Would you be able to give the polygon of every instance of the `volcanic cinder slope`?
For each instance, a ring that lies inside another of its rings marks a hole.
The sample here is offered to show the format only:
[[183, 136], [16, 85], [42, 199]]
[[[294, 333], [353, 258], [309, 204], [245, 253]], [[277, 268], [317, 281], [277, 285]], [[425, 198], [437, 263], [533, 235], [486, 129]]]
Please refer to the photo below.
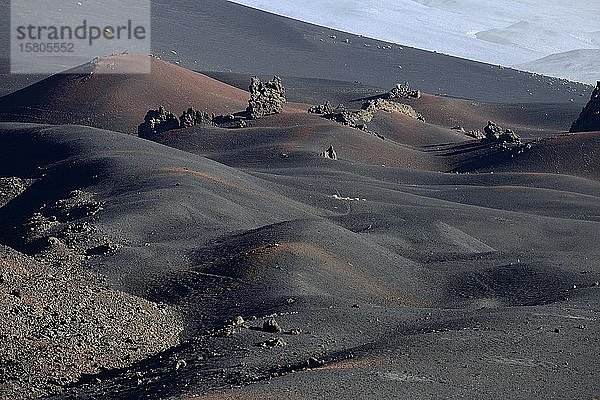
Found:
[[[204, 125], [165, 132], [146, 140], [132, 134], [148, 109], [164, 105], [177, 114], [191, 106], [214, 113], [242, 112], [248, 99], [246, 73], [210, 73], [228, 84], [154, 58], [150, 76], [90, 74], [90, 68], [117, 67], [141, 58], [121, 55], [104, 59], [68, 75], [52, 77], [1, 99], [0, 148], [0, 336], [6, 344], [0, 350], [0, 394], [6, 398], [180, 398], [184, 399], [343, 398], [594, 398], [597, 394], [600, 281], [600, 170], [598, 159], [600, 132], [566, 133], [582, 106], [551, 90], [543, 100], [515, 102], [509, 85], [483, 87], [469, 100], [424, 93], [421, 98], [400, 100], [424, 115], [426, 123], [399, 112], [378, 111], [363, 131], [307, 112], [308, 106], [330, 100], [358, 110], [367, 99], [381, 97], [383, 89], [348, 81], [305, 78], [315, 69], [326, 69], [326, 62], [316, 59], [299, 78], [289, 78], [288, 101], [282, 113], [248, 121], [243, 129]], [[523, 145], [494, 144], [475, 140], [456, 128], [482, 129], [489, 119], [522, 134]], [[440, 77], [482, 75], [477, 64], [463, 63], [464, 70], [446, 70]], [[252, 28], [255, 19], [241, 20], [227, 20], [235, 33]], [[320, 156], [330, 145], [336, 149], [337, 161]], [[282, 38], [280, 52], [298, 38], [292, 34]], [[538, 77], [522, 76], [529, 83], [539, 86]], [[282, 330], [268, 328], [273, 317]], [[263, 76], [271, 72], [268, 68], [255, 70]]]

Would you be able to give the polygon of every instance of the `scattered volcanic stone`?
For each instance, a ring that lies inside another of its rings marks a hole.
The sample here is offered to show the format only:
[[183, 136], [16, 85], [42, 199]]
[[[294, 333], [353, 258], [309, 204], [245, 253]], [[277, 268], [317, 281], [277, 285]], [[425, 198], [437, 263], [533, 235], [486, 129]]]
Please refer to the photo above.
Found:
[[16, 177], [0, 177], [0, 208], [6, 204], [13, 199], [24, 192], [28, 187], [31, 183], [31, 181], [26, 180]]
[[231, 114], [227, 114], [229, 115], [219, 115], [214, 117], [213, 121], [218, 125], [228, 124], [234, 122], [236, 119], [235, 115]]
[[479, 129], [474, 129], [476, 130], [472, 130], [465, 133], [467, 136], [480, 140], [484, 139], [486, 137], [484, 133], [484, 132]]
[[276, 75], [272, 80], [264, 83], [257, 77], [252, 77], [249, 89], [250, 95], [249, 104], [246, 110], [249, 119], [255, 119], [267, 115], [281, 113], [286, 102], [285, 91], [281, 78]]
[[263, 322], [263, 331], [271, 333], [278, 333], [283, 331], [282, 327], [279, 324], [274, 318], [269, 318]]
[[290, 334], [293, 335], [298, 335], [302, 334], [302, 329], [300, 328], [294, 328], [290, 330]]
[[405, 84], [396, 84], [394, 88], [391, 89], [388, 93], [384, 95], [385, 98], [390, 99], [399, 99], [420, 98], [422, 93], [418, 90], [412, 90], [408, 82], [403, 83]]
[[45, 256], [40, 262], [4, 246], [0, 246], [0, 268], [6, 274], [10, 273], [8, 284], [0, 284], [0, 309], [7, 311], [2, 319], [4, 323], [0, 329], [3, 340], [0, 349], [0, 398], [21, 399], [54, 397], [63, 393], [68, 387], [86, 382], [95, 383], [104, 378], [103, 371], [123, 370], [179, 344], [179, 336], [183, 329], [183, 323], [179, 317], [157, 304], [109, 287], [109, 282], [83, 264], [81, 258], [64, 254], [44, 252]]
[[317, 105], [312, 107], [308, 109], [308, 113], [317, 114], [323, 114], [327, 115], [328, 114], [332, 114], [334, 111], [334, 109], [330, 102], [327, 101], [325, 104], [321, 105]]
[[453, 130], [465, 133], [465, 129], [461, 126], [455, 126], [450, 129]]
[[337, 160], [337, 155], [332, 145], [328, 149], [320, 154], [323, 157], [330, 159]]
[[505, 129], [505, 130], [490, 120], [487, 125], [484, 129], [485, 137], [483, 141], [491, 143], [520, 143], [521, 141], [520, 137], [516, 133], [509, 129]]
[[217, 126], [224, 128], [243, 128], [247, 126], [247, 124], [244, 117], [237, 116], [232, 114], [227, 115], [220, 115], [213, 118], [213, 123]]
[[281, 338], [273, 338], [261, 343], [260, 344], [261, 347], [283, 347], [287, 345], [287, 343]]
[[107, 243], [91, 248], [86, 251], [86, 255], [92, 256], [93, 255], [106, 255], [115, 251], [119, 249], [120, 246], [116, 244], [112, 243]]
[[149, 110], [146, 115], [143, 123], [138, 126], [138, 134], [140, 137], [147, 138], [152, 136], [169, 130], [180, 128], [180, 121], [173, 113], [166, 111], [164, 107], [160, 106], [158, 110]]
[[201, 124], [208, 124], [213, 125], [213, 117], [206, 112], [197, 110], [191, 107], [189, 109], [183, 112], [179, 119], [180, 121], [180, 128], [186, 128]]
[[176, 361], [175, 368], [177, 370], [184, 368], [187, 366], [187, 362], [185, 360], [181, 359], [180, 359]]
[[49, 237], [48, 238], [48, 244], [51, 246], [59, 246], [62, 244], [60, 240], [58, 238], [51, 236]]
[[[57, 217], [61, 220], [66, 221], [74, 220], [80, 218], [92, 216], [103, 210], [104, 204], [103, 202], [94, 201], [92, 194], [79, 190], [75, 190], [70, 193], [68, 198], [58, 200], [47, 210], [54, 216], [48, 216], [47, 220], [51, 223], [55, 222]], [[40, 220], [45, 217], [41, 215]]]
[[244, 318], [241, 316], [237, 316], [234, 320], [229, 323], [223, 328], [215, 331], [215, 336], [224, 337], [232, 336], [240, 332], [244, 328], [246, 327]]
[[596, 87], [593, 92], [590, 100], [584, 108], [576, 121], [574, 121], [570, 129], [570, 132], [600, 131], [600, 81], [598, 81]]
[[313, 368], [323, 366], [325, 363], [325, 361], [315, 358], [317, 357], [312, 357], [307, 360], [307, 365], [309, 368]]

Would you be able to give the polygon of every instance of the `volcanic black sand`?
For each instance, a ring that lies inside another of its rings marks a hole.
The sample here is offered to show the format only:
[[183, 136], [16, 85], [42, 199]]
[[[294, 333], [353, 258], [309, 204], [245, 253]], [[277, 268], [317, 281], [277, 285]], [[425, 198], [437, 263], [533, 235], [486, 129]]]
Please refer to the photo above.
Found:
[[[0, 354], [0, 398], [106, 399], [141, 398], [213, 399], [421, 398], [590, 399], [599, 397], [600, 203], [600, 132], [566, 133], [592, 92], [592, 87], [392, 45], [308, 25], [220, 1], [206, 1], [203, 7], [173, 0], [154, 6], [155, 53], [167, 55], [174, 48], [182, 58], [180, 65], [152, 57], [152, 75], [96, 74], [97, 69], [144, 61], [143, 56], [115, 55], [23, 88], [25, 79], [7, 76], [0, 102]], [[246, 121], [237, 128], [205, 124], [156, 134], [148, 140], [135, 135], [147, 111], [161, 105], [178, 115], [190, 106], [209, 113], [244, 115], [250, 75], [270, 76], [281, 73], [288, 97], [282, 113]], [[381, 103], [394, 111], [379, 110], [362, 130], [307, 112], [309, 107], [329, 101], [355, 111], [406, 79], [422, 96]], [[467, 136], [490, 120], [521, 135], [521, 143], [493, 143]], [[417, 119], [398, 104], [405, 103], [426, 119]], [[322, 157], [331, 145], [338, 159]]]

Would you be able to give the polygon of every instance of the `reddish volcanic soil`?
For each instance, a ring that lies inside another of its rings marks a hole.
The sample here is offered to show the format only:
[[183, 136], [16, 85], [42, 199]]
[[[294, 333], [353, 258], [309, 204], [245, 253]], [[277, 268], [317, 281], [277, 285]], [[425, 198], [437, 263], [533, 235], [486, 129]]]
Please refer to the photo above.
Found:
[[[190, 70], [149, 57], [127, 55], [104, 57], [97, 63], [74, 70], [72, 74], [56, 75], [0, 99], [0, 116], [5, 120], [60, 124], [75, 124], [92, 126], [129, 133], [137, 133], [137, 125], [142, 122], [147, 111], [161, 105], [178, 115], [189, 107], [217, 114], [228, 114], [244, 110], [247, 105], [248, 94], [242, 91]], [[127, 71], [135, 70], [135, 64], [149, 61], [151, 62], [151, 74], [119, 73], [123, 68]]]

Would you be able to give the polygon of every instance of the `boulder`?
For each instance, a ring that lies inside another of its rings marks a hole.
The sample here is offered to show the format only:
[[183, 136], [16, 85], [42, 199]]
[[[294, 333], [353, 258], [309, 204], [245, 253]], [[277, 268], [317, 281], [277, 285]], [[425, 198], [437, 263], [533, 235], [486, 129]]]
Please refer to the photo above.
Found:
[[278, 333], [283, 331], [282, 327], [279, 324], [274, 318], [270, 318], [263, 321], [263, 331], [265, 332], [274, 333]]
[[275, 347], [282, 347], [287, 346], [287, 343], [281, 338], [272, 338], [258, 344], [261, 347], [266, 347], [270, 348]]
[[337, 160], [337, 155], [332, 145], [327, 150], [319, 154], [323, 157], [330, 159]]
[[324, 116], [322, 117], [332, 120], [341, 124], [360, 129], [366, 128], [365, 122], [371, 122], [373, 115], [373, 113], [367, 110], [349, 111], [344, 105], [340, 104], [330, 113], [322, 115]]

